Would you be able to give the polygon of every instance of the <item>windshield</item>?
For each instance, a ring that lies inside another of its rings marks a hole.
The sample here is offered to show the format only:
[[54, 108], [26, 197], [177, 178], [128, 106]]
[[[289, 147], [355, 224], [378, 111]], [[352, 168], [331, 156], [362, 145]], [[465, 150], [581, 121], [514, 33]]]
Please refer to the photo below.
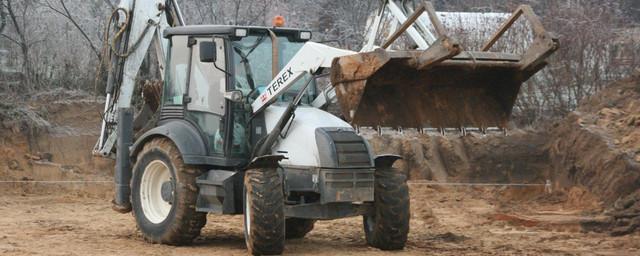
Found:
[[[252, 35], [244, 37], [237, 41], [232, 42], [233, 61], [234, 65], [235, 89], [241, 90], [245, 96], [255, 90], [253, 98], [263, 91], [272, 79], [272, 41], [270, 36], [266, 33], [262, 35]], [[279, 68], [282, 69], [304, 44], [304, 42], [293, 42], [284, 36], [278, 36], [278, 46]], [[293, 99], [311, 75], [307, 75], [300, 79], [277, 100], [281, 101], [289, 101]], [[315, 86], [312, 84], [301, 101], [302, 103], [309, 104], [315, 96]]]

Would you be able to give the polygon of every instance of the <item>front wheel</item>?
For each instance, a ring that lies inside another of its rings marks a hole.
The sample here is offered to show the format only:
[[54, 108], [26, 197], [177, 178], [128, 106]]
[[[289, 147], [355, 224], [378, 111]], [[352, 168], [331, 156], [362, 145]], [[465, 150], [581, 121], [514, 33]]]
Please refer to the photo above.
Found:
[[245, 171], [244, 184], [244, 232], [246, 245], [250, 253], [254, 255], [279, 255], [284, 251], [285, 233], [284, 198], [282, 187], [282, 182], [279, 175], [275, 169], [254, 169]]
[[404, 248], [407, 240], [409, 229], [410, 214], [409, 191], [406, 182], [406, 176], [402, 174], [393, 168], [377, 169], [375, 176], [374, 199], [374, 210], [373, 214], [363, 216], [363, 224], [367, 243], [371, 246], [384, 250], [399, 250]]
[[180, 153], [172, 141], [164, 138], [158, 138], [147, 142], [140, 153], [134, 166], [134, 173], [132, 179], [132, 203], [133, 213], [137, 224], [145, 240], [154, 243], [177, 245], [187, 244], [200, 234], [202, 228], [206, 222], [206, 213], [196, 212], [195, 207], [197, 196], [196, 176], [201, 172], [198, 168], [184, 164]]

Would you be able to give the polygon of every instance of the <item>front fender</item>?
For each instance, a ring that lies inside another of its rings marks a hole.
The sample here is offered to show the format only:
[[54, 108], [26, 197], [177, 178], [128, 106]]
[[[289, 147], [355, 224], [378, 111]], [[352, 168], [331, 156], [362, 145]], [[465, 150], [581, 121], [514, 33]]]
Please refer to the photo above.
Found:
[[379, 155], [374, 158], [374, 161], [376, 169], [388, 168], [392, 167], [392, 166], [397, 160], [402, 159], [402, 157], [398, 155], [389, 154], [385, 154], [383, 155]]
[[171, 140], [176, 145], [182, 156], [185, 164], [200, 164], [197, 160], [198, 157], [206, 156], [208, 152], [205, 142], [197, 129], [191, 124], [183, 120], [176, 120], [167, 122], [146, 132], [136, 140], [130, 150], [132, 159], [134, 159], [143, 147], [145, 143], [156, 137], [165, 137]]
[[257, 169], [261, 168], [266, 169], [274, 169], [279, 167], [279, 162], [284, 159], [286, 159], [287, 158], [282, 155], [266, 155], [258, 157], [257, 157], [252, 160], [244, 169], [248, 170], [251, 169]]

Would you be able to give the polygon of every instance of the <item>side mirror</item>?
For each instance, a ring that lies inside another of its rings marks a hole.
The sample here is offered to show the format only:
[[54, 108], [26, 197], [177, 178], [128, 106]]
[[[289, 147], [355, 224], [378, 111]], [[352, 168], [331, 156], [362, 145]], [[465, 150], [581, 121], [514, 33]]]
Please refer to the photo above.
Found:
[[204, 63], [212, 63], [216, 61], [217, 60], [216, 49], [216, 44], [215, 42], [211, 42], [203, 41], [204, 42], [200, 42], [199, 47], [200, 61]]

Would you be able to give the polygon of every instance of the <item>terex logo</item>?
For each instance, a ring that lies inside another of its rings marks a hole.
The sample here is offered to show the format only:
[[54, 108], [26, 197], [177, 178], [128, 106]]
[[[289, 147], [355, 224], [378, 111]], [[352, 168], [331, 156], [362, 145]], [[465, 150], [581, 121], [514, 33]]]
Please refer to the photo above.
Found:
[[293, 77], [292, 67], [289, 67], [287, 70], [270, 85], [267, 87], [267, 91], [270, 98], [271, 97], [275, 94], [281, 89], [283, 88], [282, 86], [292, 77]]

